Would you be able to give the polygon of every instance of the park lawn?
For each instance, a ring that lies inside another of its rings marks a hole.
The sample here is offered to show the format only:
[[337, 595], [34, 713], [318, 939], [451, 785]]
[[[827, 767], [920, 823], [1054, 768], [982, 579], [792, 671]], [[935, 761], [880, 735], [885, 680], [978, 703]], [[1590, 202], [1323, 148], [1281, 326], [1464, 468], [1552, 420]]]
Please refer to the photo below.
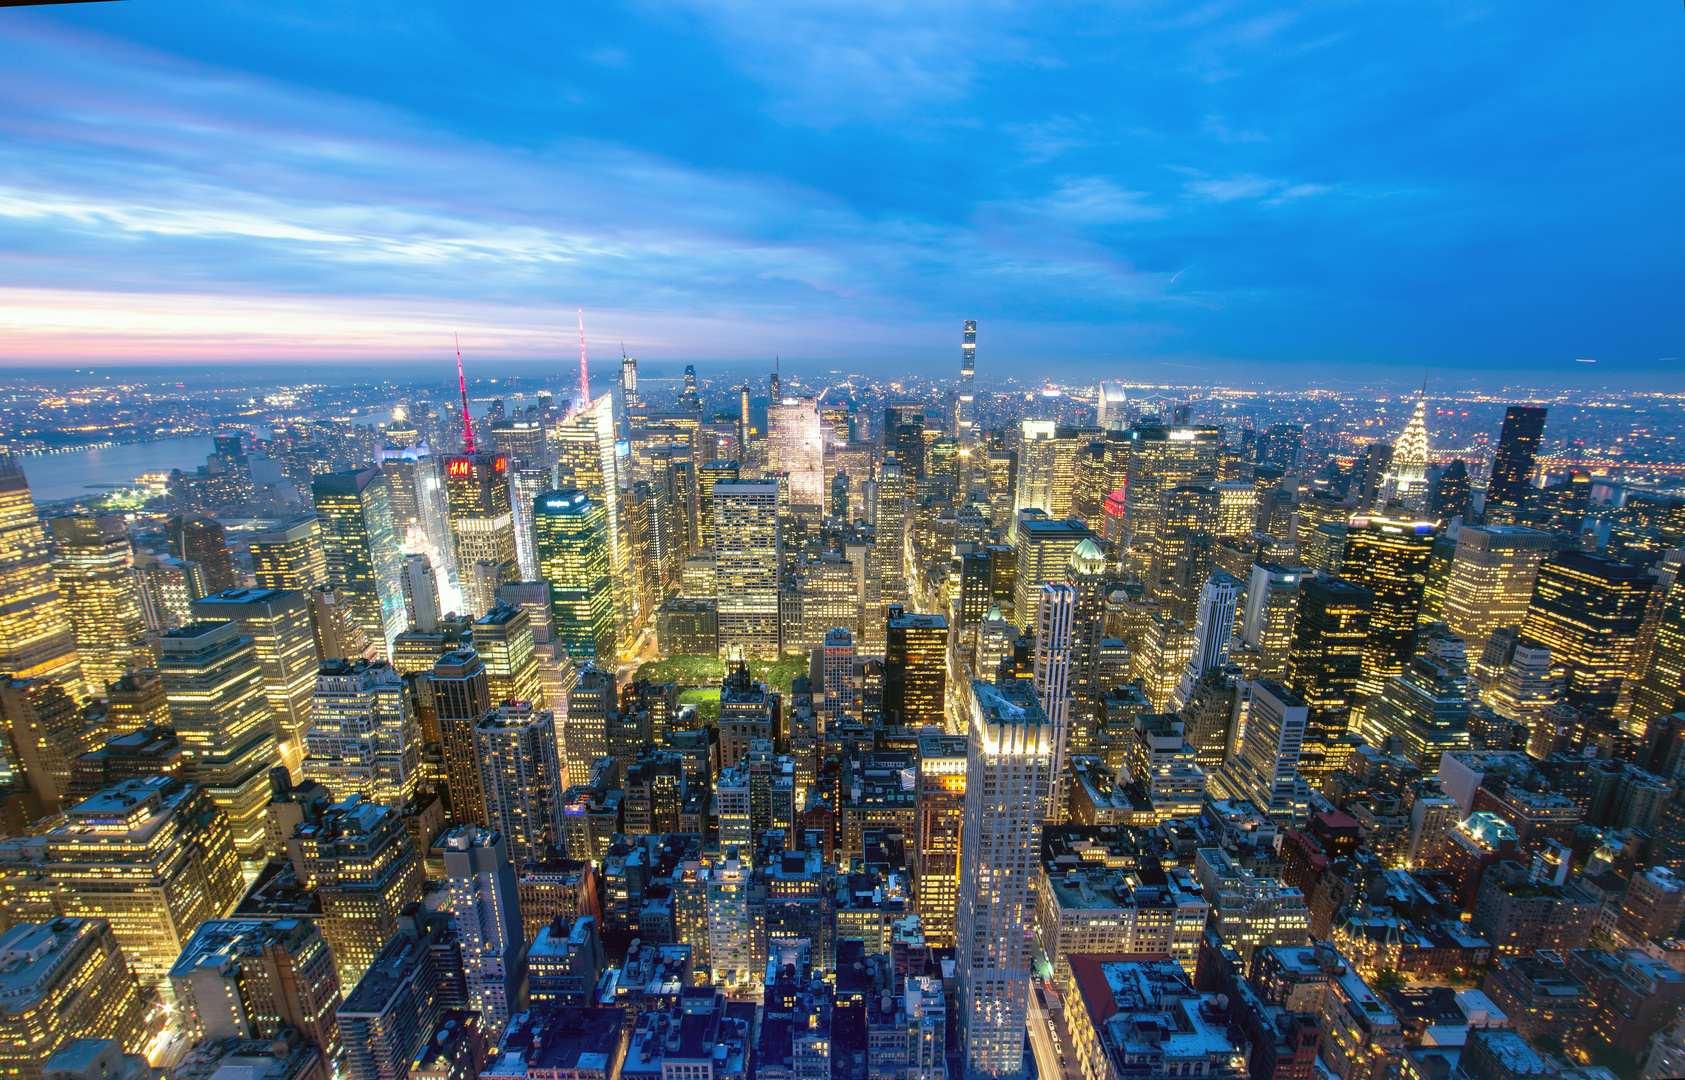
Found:
[[[703, 655], [681, 655], [640, 665], [636, 678], [675, 683], [682, 689], [713, 687], [716, 701], [719, 685], [726, 673], [726, 663], [720, 657]], [[754, 677], [781, 692], [789, 692], [792, 679], [806, 672], [808, 664], [806, 657], [788, 656], [773, 663], [757, 660], [748, 663]]]

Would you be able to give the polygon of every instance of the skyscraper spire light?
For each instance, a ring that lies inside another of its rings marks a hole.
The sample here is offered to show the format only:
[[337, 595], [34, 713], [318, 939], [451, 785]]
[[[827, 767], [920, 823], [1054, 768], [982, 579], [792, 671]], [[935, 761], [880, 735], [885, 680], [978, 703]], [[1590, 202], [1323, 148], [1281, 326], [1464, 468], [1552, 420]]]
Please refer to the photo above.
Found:
[[469, 410], [465, 379], [460, 351], [459, 335], [453, 334], [456, 344], [457, 361], [462, 410], [463, 434], [465, 452], [471, 454], [475, 452], [475, 442]]

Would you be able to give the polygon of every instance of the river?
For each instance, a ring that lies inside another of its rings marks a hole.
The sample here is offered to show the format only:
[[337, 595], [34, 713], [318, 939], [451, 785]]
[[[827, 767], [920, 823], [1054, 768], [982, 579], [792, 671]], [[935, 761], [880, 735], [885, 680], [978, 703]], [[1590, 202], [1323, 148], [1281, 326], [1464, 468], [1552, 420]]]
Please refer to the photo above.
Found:
[[56, 453], [19, 455], [16, 459], [28, 479], [33, 499], [37, 504], [98, 493], [106, 489], [97, 485], [127, 485], [143, 474], [179, 468], [186, 472], [194, 472], [214, 449], [214, 440], [209, 437], [189, 437], [176, 439], [131, 443]]

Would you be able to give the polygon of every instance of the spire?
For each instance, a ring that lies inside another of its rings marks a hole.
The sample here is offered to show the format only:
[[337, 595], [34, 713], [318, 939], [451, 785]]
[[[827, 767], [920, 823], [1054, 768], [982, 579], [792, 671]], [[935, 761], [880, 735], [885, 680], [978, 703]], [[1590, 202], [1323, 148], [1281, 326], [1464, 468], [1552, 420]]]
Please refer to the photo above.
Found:
[[474, 437], [469, 410], [465, 379], [460, 351], [459, 335], [453, 334], [456, 344], [456, 350], [462, 410], [463, 434], [465, 452], [472, 454], [476, 450]]
[[583, 323], [582, 308], [578, 308], [580, 344], [580, 393], [581, 409], [589, 404], [590, 400], [588, 385], [586, 347]]

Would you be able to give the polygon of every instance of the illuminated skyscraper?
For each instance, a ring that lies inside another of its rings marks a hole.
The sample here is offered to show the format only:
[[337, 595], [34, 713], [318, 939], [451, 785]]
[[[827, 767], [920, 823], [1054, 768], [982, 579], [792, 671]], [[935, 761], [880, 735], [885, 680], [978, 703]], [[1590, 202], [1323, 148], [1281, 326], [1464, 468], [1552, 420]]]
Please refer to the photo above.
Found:
[[1032, 977], [1033, 906], [1030, 898], [1033, 865], [1053, 784], [1054, 731], [1031, 684], [1020, 679], [994, 684], [972, 679], [968, 693], [968, 753], [957, 912], [956, 971], [967, 1077], [1000, 1079], [1023, 1076], [1025, 1031]]
[[1041, 588], [1036, 614], [1033, 683], [1053, 733], [1051, 792], [1047, 808], [1048, 823], [1056, 823], [1063, 818], [1065, 810], [1061, 780], [1066, 758], [1071, 699], [1072, 652], [1078, 592], [1067, 583], [1047, 583]]
[[1212, 672], [1227, 664], [1240, 590], [1240, 582], [1224, 570], [1213, 570], [1201, 591], [1196, 608], [1193, 647], [1193, 653], [1184, 670], [1171, 706], [1172, 711], [1179, 711], [1190, 698], [1196, 684]]
[[191, 759], [192, 777], [205, 787], [229, 820], [237, 853], [244, 859], [258, 860], [264, 857], [264, 810], [270, 797], [269, 770], [281, 761], [263, 675], [253, 638], [241, 635], [235, 622], [195, 622], [163, 635], [159, 670], [170, 704], [171, 722]]
[[956, 434], [963, 449], [969, 450], [975, 443], [975, 392], [974, 388], [976, 337], [976, 320], [965, 320], [962, 333], [962, 353], [960, 375], [960, 384], [956, 400]]
[[1440, 758], [1445, 752], [1469, 747], [1468, 720], [1469, 716], [1468, 667], [1464, 643], [1441, 622], [1422, 627], [1414, 657], [1403, 673], [1387, 681], [1380, 694], [1366, 706], [1361, 731], [1369, 744], [1386, 747], [1416, 763], [1425, 774], [1437, 770]]
[[530, 701], [506, 701], [480, 719], [474, 730], [488, 825], [496, 833], [502, 833], [511, 860], [518, 865], [545, 859], [549, 848], [563, 845], [562, 806], [566, 785], [560, 762], [553, 712], [535, 710]]
[[1291, 568], [1275, 563], [1254, 563], [1246, 590], [1246, 606], [1240, 633], [1247, 647], [1259, 651], [1259, 670], [1268, 678], [1283, 678], [1292, 641], [1300, 588], [1308, 572], [1302, 568]]
[[424, 444], [400, 449], [384, 448], [379, 455], [382, 473], [387, 479], [395, 532], [403, 551], [425, 553], [434, 568], [444, 611], [454, 611], [462, 606], [462, 576], [457, 565], [455, 545], [450, 528], [448, 502], [440, 459]]
[[284, 1028], [294, 1028], [321, 1051], [326, 1061], [338, 1061], [342, 1050], [335, 1013], [342, 999], [338, 975], [327, 943], [310, 919], [213, 919], [199, 925], [170, 972], [170, 985], [197, 1036], [217, 1042], [227, 1039], [275, 1039]]
[[394, 529], [386, 481], [378, 468], [321, 475], [312, 482], [313, 497], [321, 527], [329, 583], [341, 589], [354, 620], [363, 630], [370, 644], [389, 656], [392, 640], [407, 627], [400, 576], [402, 555]]
[[0, 670], [21, 678], [53, 678], [75, 695], [85, 691], [74, 631], [54, 579], [49, 548], [38, 521], [26, 477], [13, 455], [0, 455], [0, 596], [5, 596], [6, 614], [0, 621]]
[[1525, 507], [1531, 494], [1534, 465], [1547, 415], [1546, 407], [1530, 406], [1514, 406], [1507, 408], [1484, 504], [1487, 509]]
[[455, 915], [467, 981], [468, 1007], [480, 1012], [491, 1030], [502, 1030], [519, 1004], [525, 943], [517, 892], [518, 886], [506, 840], [500, 832], [465, 826], [453, 830], [443, 840], [450, 908]]
[[1217, 483], [1212, 487], [1218, 498], [1217, 517], [1214, 530], [1215, 535], [1221, 537], [1246, 537], [1256, 530], [1259, 497], [1256, 485], [1250, 480], [1230, 480]]
[[[75, 635], [89, 695], [102, 695], [106, 683], [115, 680], [132, 668], [150, 666], [149, 653], [142, 639], [146, 629], [133, 567], [133, 557], [126, 525], [120, 513], [54, 518], [50, 524], [55, 550], [53, 573]], [[83, 694], [82, 688], [72, 687], [74, 693]]]
[[1436, 531], [1432, 522], [1393, 520], [1381, 517], [1355, 517], [1349, 523], [1341, 564], [1340, 576], [1373, 592], [1357, 707], [1361, 709], [1364, 700], [1379, 693], [1386, 680], [1402, 673], [1414, 652], [1414, 640], [1425, 587], [1428, 564]]
[[[115, 1039], [122, 1051], [139, 1054], [158, 1025], [148, 1023], [152, 1011], [110, 926], [103, 920], [89, 918], [43, 919], [40, 923], [23, 922], [0, 933], [0, 955], [7, 957], [7, 993], [0, 1014], [0, 1068], [17, 1080], [41, 1080], [45, 1066], [87, 1061], [77, 1048], [101, 1046], [93, 1040]], [[55, 1059], [62, 1049], [73, 1052]]]
[[1052, 486], [1055, 480], [1055, 446], [1057, 427], [1056, 421], [1025, 419], [1021, 423], [1018, 441], [1014, 513], [1033, 508], [1050, 513], [1053, 497]]
[[173, 556], [198, 563], [202, 567], [207, 591], [216, 592], [233, 588], [235, 583], [233, 569], [222, 525], [214, 519], [177, 516], [167, 520], [165, 531]]
[[[20, 679], [0, 674], [0, 729], [4, 734], [0, 759], [0, 779], [15, 793], [26, 789], [39, 798], [41, 808], [50, 814], [72, 800], [71, 789], [75, 763], [80, 756], [95, 747], [91, 731], [86, 733], [81, 710], [76, 699], [53, 678]], [[40, 813], [30, 809], [11, 825], [20, 831]]]
[[487, 676], [487, 688], [493, 702], [520, 701], [543, 703], [541, 682], [530, 617], [522, 607], [500, 600], [473, 624], [473, 641], [475, 650], [484, 662]]
[[485, 665], [472, 649], [459, 649], [443, 656], [432, 667], [429, 676], [441, 738], [453, 821], [462, 824], [484, 824], [485, 814], [474, 737], [474, 725], [493, 707]]
[[823, 466], [823, 432], [816, 400], [811, 396], [786, 396], [770, 404], [769, 411], [770, 435], [768, 469], [789, 474], [789, 512], [798, 516], [823, 513], [826, 487]]
[[823, 642], [824, 714], [831, 721], [844, 716], [859, 717], [854, 688], [855, 645], [852, 633], [845, 628], [839, 627], [826, 631]]
[[528, 581], [538, 578], [534, 514], [536, 501], [546, 493], [555, 489], [553, 470], [512, 458], [509, 477], [519, 580]]
[[887, 618], [887, 650], [884, 663], [883, 715], [885, 723], [912, 726], [943, 723], [947, 664], [948, 628], [945, 618], [938, 615], [905, 613], [899, 606], [890, 606]]
[[919, 916], [927, 943], [938, 946], [954, 946], [968, 759], [967, 737], [942, 734], [924, 734], [919, 737], [919, 773], [917, 797], [919, 819], [918, 852], [915, 887]]
[[304, 779], [319, 782], [329, 790], [336, 803], [359, 794], [375, 805], [400, 808], [416, 794], [420, 776], [421, 733], [399, 672], [384, 661], [329, 660], [320, 666], [313, 699], [313, 726], [306, 739], [308, 753], [303, 766]]
[[702, 466], [699, 472], [698, 503], [699, 529], [702, 547], [711, 549], [714, 542], [713, 493], [714, 484], [721, 479], [736, 480], [740, 474], [740, 465], [738, 461], [717, 460]]
[[1220, 495], [1208, 484], [1183, 484], [1161, 492], [1159, 515], [1152, 528], [1148, 577], [1155, 598], [1166, 604], [1175, 617], [1187, 617], [1187, 607], [1212, 570]]
[[1088, 564], [1097, 558], [1103, 563], [1106, 559], [1092, 531], [1075, 520], [1054, 521], [1043, 517], [1020, 515], [1013, 544], [1016, 557], [1013, 588], [1014, 615], [1028, 623], [1032, 617], [1041, 587], [1049, 581], [1066, 581], [1074, 559]]
[[1463, 638], [1471, 656], [1478, 657], [1495, 630], [1521, 624], [1532, 597], [1538, 568], [1549, 553], [1552, 539], [1548, 532], [1513, 526], [1465, 526], [1460, 529], [1446, 588], [1445, 619], [1453, 632]]
[[507, 581], [519, 580], [519, 574], [509, 482], [509, 459], [503, 454], [488, 452], [447, 456], [445, 465], [450, 524], [468, 612], [481, 615], [496, 604], [496, 587]]
[[[1635, 724], [1649, 724], [1680, 708], [1680, 693], [1685, 691], [1685, 580], [1676, 579], [1671, 581], [1661, 604], [1648, 666], [1641, 679], [1633, 689], [1632, 717]], [[1663, 588], [1663, 583], [1658, 581], [1656, 589]]]
[[1338, 578], [1302, 581], [1288, 660], [1285, 684], [1309, 709], [1307, 728], [1304, 734], [1305, 770], [1313, 782], [1319, 781], [1321, 773], [1343, 766], [1343, 755], [1338, 750], [1351, 731], [1362, 673], [1371, 612], [1376, 596], [1366, 588]]
[[1222, 430], [1215, 427], [1166, 426], [1142, 424], [1124, 432], [1129, 447], [1125, 498], [1124, 531], [1134, 558], [1145, 568], [1146, 559], [1150, 557], [1149, 538], [1164, 510], [1164, 493], [1180, 485], [1216, 482]]
[[399, 809], [374, 805], [357, 795], [324, 810], [319, 821], [297, 824], [285, 845], [300, 885], [315, 892], [323, 913], [317, 923], [335, 958], [342, 986], [359, 980], [383, 947], [402, 931], [404, 910], [421, 899], [425, 877], [420, 855], [416, 852]]
[[1304, 817], [1304, 804], [1300, 801], [1298, 765], [1309, 712], [1306, 702], [1274, 681], [1261, 679], [1254, 682], [1242, 742], [1237, 754], [1226, 763], [1222, 776], [1224, 784], [1237, 794], [1242, 794], [1271, 817], [1297, 819]]
[[1580, 551], [1560, 552], [1540, 565], [1531, 602], [1521, 625], [1521, 638], [1548, 646], [1554, 660], [1566, 666], [1568, 702], [1584, 714], [1606, 723], [1612, 719], [1624, 680], [1628, 677], [1653, 578], [1639, 568], [1607, 557]]
[[13, 925], [56, 910], [78, 918], [106, 920], [141, 981], [149, 987], [165, 980], [185, 941], [203, 920], [216, 918], [240, 898], [243, 883], [227, 820], [200, 785], [162, 775], [126, 780], [66, 810], [66, 822], [37, 837], [0, 841], [0, 909]]
[[234, 620], [240, 635], [251, 638], [263, 678], [264, 690], [283, 763], [296, 772], [304, 752], [304, 736], [311, 725], [311, 706], [318, 660], [310, 607], [303, 593], [295, 591], [233, 589], [192, 602], [193, 618], [203, 621]]
[[1412, 511], [1425, 511], [1429, 492], [1426, 475], [1429, 446], [1425, 423], [1425, 394], [1418, 397], [1412, 416], [1393, 448], [1391, 467], [1384, 486], [1384, 491], [1387, 501], [1396, 500]]
[[778, 511], [778, 483], [769, 481], [719, 479], [713, 486], [715, 533], [715, 597], [722, 650], [745, 659], [775, 659], [779, 654], [779, 588], [782, 559], [782, 531]]
[[601, 660], [607, 664], [614, 659], [614, 610], [606, 516], [601, 505], [579, 490], [569, 490], [547, 493], [535, 502], [534, 524], [540, 576], [550, 584], [555, 636], [575, 660]]
[[258, 589], [306, 590], [327, 583], [326, 557], [323, 550], [319, 520], [314, 514], [282, 524], [253, 538], [250, 545], [256, 583]]
[[435, 629], [442, 614], [440, 607], [440, 597], [435, 573], [427, 555], [418, 553], [405, 556], [402, 581], [406, 611], [409, 627], [429, 632]]

